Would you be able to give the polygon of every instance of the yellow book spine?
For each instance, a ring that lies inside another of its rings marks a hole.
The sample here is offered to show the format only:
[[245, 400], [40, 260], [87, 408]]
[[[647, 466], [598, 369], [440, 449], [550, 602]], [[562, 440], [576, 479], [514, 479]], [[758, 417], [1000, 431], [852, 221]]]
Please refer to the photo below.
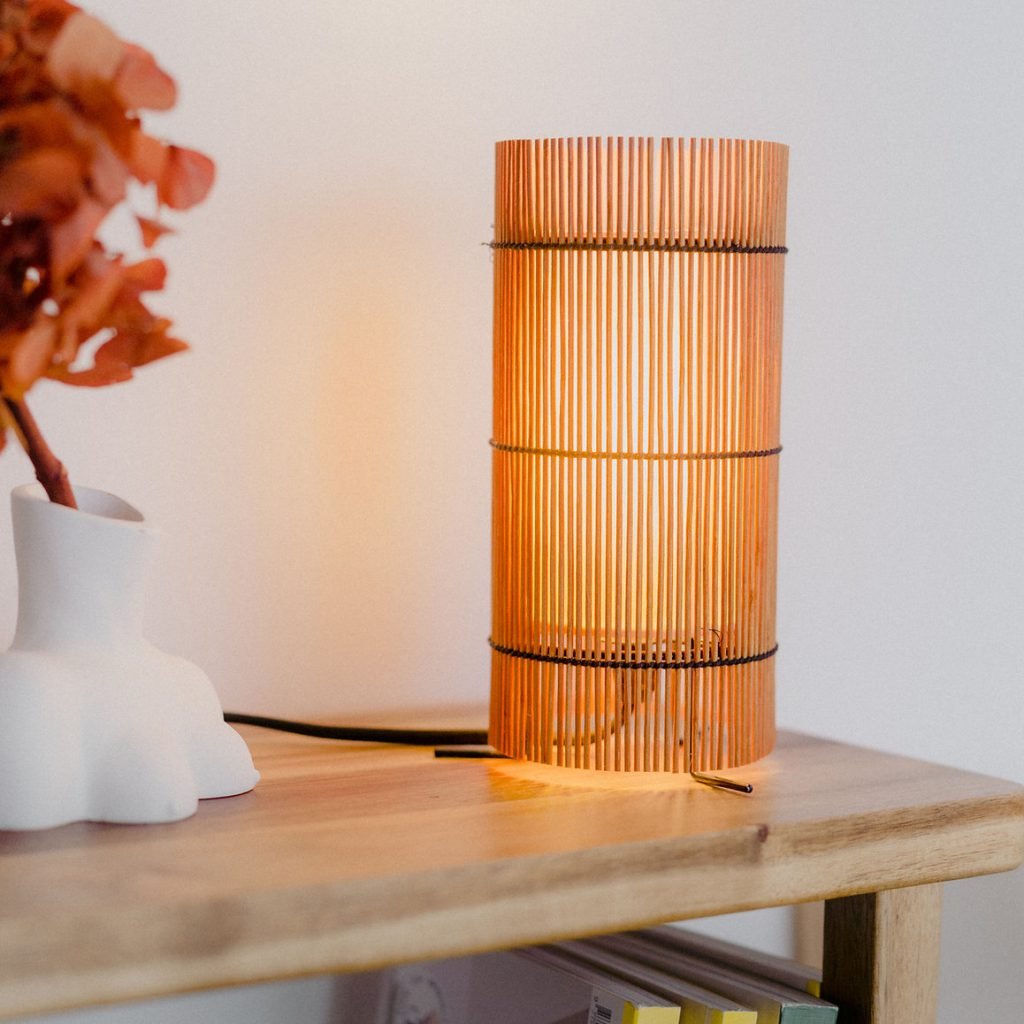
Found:
[[757, 1019], [757, 1015], [756, 1011], [750, 1010], [712, 1010], [708, 1020], [708, 1024], [756, 1024]]
[[680, 1018], [680, 1011], [678, 1007], [638, 1007], [627, 1002], [624, 1007], [622, 1019], [622, 1024], [679, 1024]]

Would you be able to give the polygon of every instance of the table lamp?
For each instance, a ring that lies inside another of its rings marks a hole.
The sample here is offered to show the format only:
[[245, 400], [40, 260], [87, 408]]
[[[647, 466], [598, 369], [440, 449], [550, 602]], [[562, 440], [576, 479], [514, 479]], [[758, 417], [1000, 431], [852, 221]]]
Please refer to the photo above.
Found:
[[765, 141], [676, 138], [563, 138], [497, 143], [494, 259], [494, 339], [491, 742], [503, 755], [560, 766], [621, 771], [701, 773], [743, 765], [769, 754], [775, 740], [774, 681], [780, 366], [788, 148]]

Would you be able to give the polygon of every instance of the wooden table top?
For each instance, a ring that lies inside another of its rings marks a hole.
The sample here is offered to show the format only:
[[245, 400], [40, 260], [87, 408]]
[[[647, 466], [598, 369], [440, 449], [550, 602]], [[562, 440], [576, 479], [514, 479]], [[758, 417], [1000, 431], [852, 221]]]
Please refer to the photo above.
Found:
[[243, 727], [264, 779], [251, 795], [204, 802], [195, 818], [168, 826], [73, 825], [41, 833], [0, 833], [0, 1017], [334, 970], [353, 970], [603, 932], [648, 924], [1010, 870], [1024, 860], [1024, 787], [1000, 780], [794, 734], [782, 734], [774, 755], [730, 774], [756, 785], [752, 797], [715, 791], [685, 778], [624, 777], [492, 760], [439, 760], [428, 749], [337, 743]]

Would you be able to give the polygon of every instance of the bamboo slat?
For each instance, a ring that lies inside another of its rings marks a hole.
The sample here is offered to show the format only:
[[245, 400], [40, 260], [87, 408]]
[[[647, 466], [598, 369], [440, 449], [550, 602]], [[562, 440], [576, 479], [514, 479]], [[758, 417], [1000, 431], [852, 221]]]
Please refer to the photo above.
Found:
[[707, 771], [748, 763], [769, 753], [774, 743], [774, 668], [779, 405], [787, 146], [755, 140], [577, 138], [499, 142], [497, 148], [494, 262], [494, 363], [491, 740], [504, 754], [557, 765], [629, 771]]

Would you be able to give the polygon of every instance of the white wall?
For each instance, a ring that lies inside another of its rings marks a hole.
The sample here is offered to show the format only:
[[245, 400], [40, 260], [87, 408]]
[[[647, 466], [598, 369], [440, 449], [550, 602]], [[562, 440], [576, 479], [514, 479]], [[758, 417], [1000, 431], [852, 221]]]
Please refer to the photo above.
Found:
[[[217, 192], [164, 247], [173, 277], [160, 302], [196, 349], [103, 394], [41, 387], [36, 411], [76, 480], [120, 492], [167, 529], [164, 589], [151, 608], [153, 637], [204, 664], [229, 706], [253, 711], [332, 715], [487, 698], [490, 268], [492, 142], [498, 138], [571, 134], [702, 134], [772, 138], [791, 144], [781, 539], [779, 713], [783, 725], [1024, 781], [1024, 723], [1018, 628], [1024, 593], [1020, 539], [1022, 347], [1022, 6], [1009, 3], [660, 2], [423, 0], [246, 0], [94, 0], [91, 9], [155, 51], [182, 84], [181, 109], [163, 119], [169, 136], [208, 149], [221, 166]], [[1024, 873], [948, 885], [941, 1021], [1007, 1017], [1023, 997]], [[10, 553], [0, 551], [0, 614], [9, 630], [15, 602]], [[0, 461], [3, 488], [27, 477], [26, 462], [12, 449]], [[243, 1018], [244, 1004], [223, 997], [209, 1019]], [[295, 1005], [295, 1021], [324, 1021], [322, 1011]]]

